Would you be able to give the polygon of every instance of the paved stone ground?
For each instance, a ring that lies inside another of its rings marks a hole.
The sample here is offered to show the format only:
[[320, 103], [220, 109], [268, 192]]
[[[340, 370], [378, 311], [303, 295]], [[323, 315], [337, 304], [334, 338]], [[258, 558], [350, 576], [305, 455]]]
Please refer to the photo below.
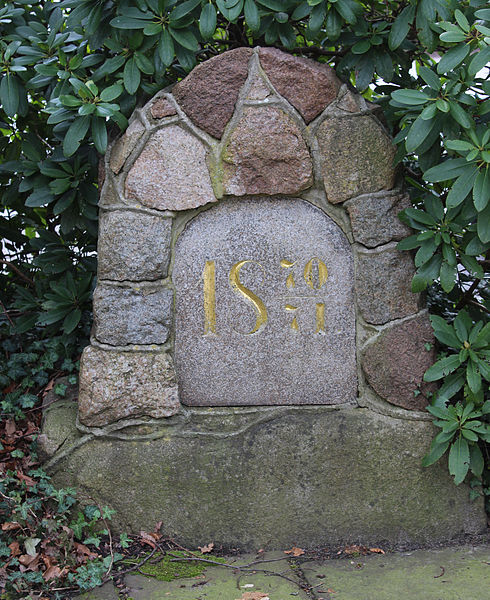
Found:
[[[490, 545], [480, 545], [373, 555], [318, 562], [302, 559], [290, 559], [280, 552], [227, 558], [228, 563], [241, 568], [255, 561], [261, 562], [248, 567], [257, 571], [233, 569], [222, 566], [209, 566], [198, 576], [166, 582], [140, 575], [127, 575], [125, 581], [128, 588], [126, 598], [137, 600], [384, 600], [485, 600], [490, 598]], [[121, 597], [111, 583], [103, 587], [82, 596], [82, 600], [117, 600]]]

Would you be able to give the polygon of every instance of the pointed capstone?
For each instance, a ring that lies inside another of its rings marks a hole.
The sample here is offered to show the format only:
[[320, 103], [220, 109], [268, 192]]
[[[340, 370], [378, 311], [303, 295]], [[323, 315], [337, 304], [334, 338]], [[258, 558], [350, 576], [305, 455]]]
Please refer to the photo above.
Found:
[[309, 187], [312, 182], [312, 161], [298, 125], [282, 110], [272, 107], [248, 107], [244, 111], [243, 115], [226, 144], [222, 154], [223, 168], [223, 186], [225, 193], [240, 196], [247, 194], [295, 194]]

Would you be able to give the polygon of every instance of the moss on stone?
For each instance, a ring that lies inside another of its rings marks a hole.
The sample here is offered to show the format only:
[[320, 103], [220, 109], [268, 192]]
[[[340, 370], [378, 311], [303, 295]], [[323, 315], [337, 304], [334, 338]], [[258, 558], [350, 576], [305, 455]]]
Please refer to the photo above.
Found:
[[[142, 574], [156, 579], [160, 581], [170, 582], [176, 579], [195, 577], [202, 574], [209, 564], [204, 562], [183, 560], [184, 561], [172, 562], [177, 558], [189, 558], [189, 555], [180, 551], [172, 551], [172, 553], [166, 555], [157, 563], [153, 564], [149, 562], [145, 563], [138, 571]], [[226, 559], [213, 556], [206, 556], [205, 559], [218, 563], [224, 563]]]

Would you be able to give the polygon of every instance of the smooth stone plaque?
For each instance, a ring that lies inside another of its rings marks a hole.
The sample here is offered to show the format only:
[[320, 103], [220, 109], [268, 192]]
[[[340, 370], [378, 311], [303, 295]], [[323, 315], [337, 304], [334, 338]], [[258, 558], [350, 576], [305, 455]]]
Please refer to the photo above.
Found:
[[189, 222], [176, 243], [173, 276], [176, 292], [175, 358], [180, 398], [184, 404], [199, 406], [334, 404], [354, 402], [357, 394], [353, 259], [348, 241], [339, 227], [319, 209], [302, 200], [288, 198], [278, 199], [257, 198], [228, 201], [201, 213]]

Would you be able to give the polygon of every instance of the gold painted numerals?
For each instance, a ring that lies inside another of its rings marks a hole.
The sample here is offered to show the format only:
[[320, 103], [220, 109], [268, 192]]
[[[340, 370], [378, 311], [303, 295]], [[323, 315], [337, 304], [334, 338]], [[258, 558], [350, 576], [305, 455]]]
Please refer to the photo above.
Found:
[[206, 261], [203, 274], [204, 284], [204, 313], [205, 317], [204, 324], [204, 335], [212, 334], [216, 334], [216, 304], [215, 261]]
[[[231, 286], [234, 291], [243, 297], [252, 304], [257, 314], [255, 327], [246, 335], [252, 334], [260, 330], [267, 322], [267, 310], [261, 299], [241, 283], [239, 277], [239, 271], [246, 263], [253, 263], [256, 261], [248, 260], [236, 262], [231, 269], [229, 276], [229, 281]], [[260, 263], [255, 263], [258, 265], [265, 271], [265, 270]]]
[[[320, 290], [322, 286], [326, 283], [328, 276], [328, 271], [326, 266], [318, 257], [314, 257], [307, 262], [303, 272], [303, 276], [306, 283], [312, 290]], [[316, 328], [315, 333], [325, 333], [325, 307], [324, 303], [316, 303], [315, 311], [316, 321]], [[292, 272], [287, 274], [286, 283], [288, 290], [295, 288], [296, 283]], [[280, 261], [281, 268], [290, 269], [295, 265], [297, 261], [294, 262], [284, 259]], [[291, 328], [295, 331], [299, 331], [299, 327], [296, 314], [291, 323]], [[299, 308], [288, 303], [285, 306], [285, 310], [289, 312], [295, 312]], [[288, 298], [288, 300], [294, 300], [294, 297]]]
[[[253, 263], [257, 265], [265, 272], [264, 267], [258, 262], [251, 260], [242, 260], [233, 265], [229, 274], [229, 283], [233, 291], [251, 304], [256, 313], [256, 321], [253, 329], [243, 335], [251, 335], [263, 329], [268, 321], [268, 313], [264, 302], [255, 294], [240, 282], [240, 270], [246, 263]], [[217, 333], [216, 328], [216, 268], [215, 261], [209, 259], [205, 264], [203, 275], [204, 305], [204, 335], [213, 335]], [[314, 257], [307, 262], [303, 272], [305, 283], [314, 291], [320, 290], [327, 280], [328, 272], [326, 265], [318, 257]], [[291, 329], [299, 332], [299, 327], [296, 314], [298, 307], [289, 302], [304, 298], [314, 298], [314, 296], [288, 296], [285, 310], [294, 314], [291, 324]], [[325, 333], [325, 306], [323, 302], [317, 302], [315, 308], [316, 326], [315, 333]], [[290, 293], [296, 286], [293, 272], [289, 272], [286, 278], [286, 287]], [[285, 259], [280, 261], [280, 266], [285, 269], [291, 269], [295, 266], [297, 261], [290, 261]]]

